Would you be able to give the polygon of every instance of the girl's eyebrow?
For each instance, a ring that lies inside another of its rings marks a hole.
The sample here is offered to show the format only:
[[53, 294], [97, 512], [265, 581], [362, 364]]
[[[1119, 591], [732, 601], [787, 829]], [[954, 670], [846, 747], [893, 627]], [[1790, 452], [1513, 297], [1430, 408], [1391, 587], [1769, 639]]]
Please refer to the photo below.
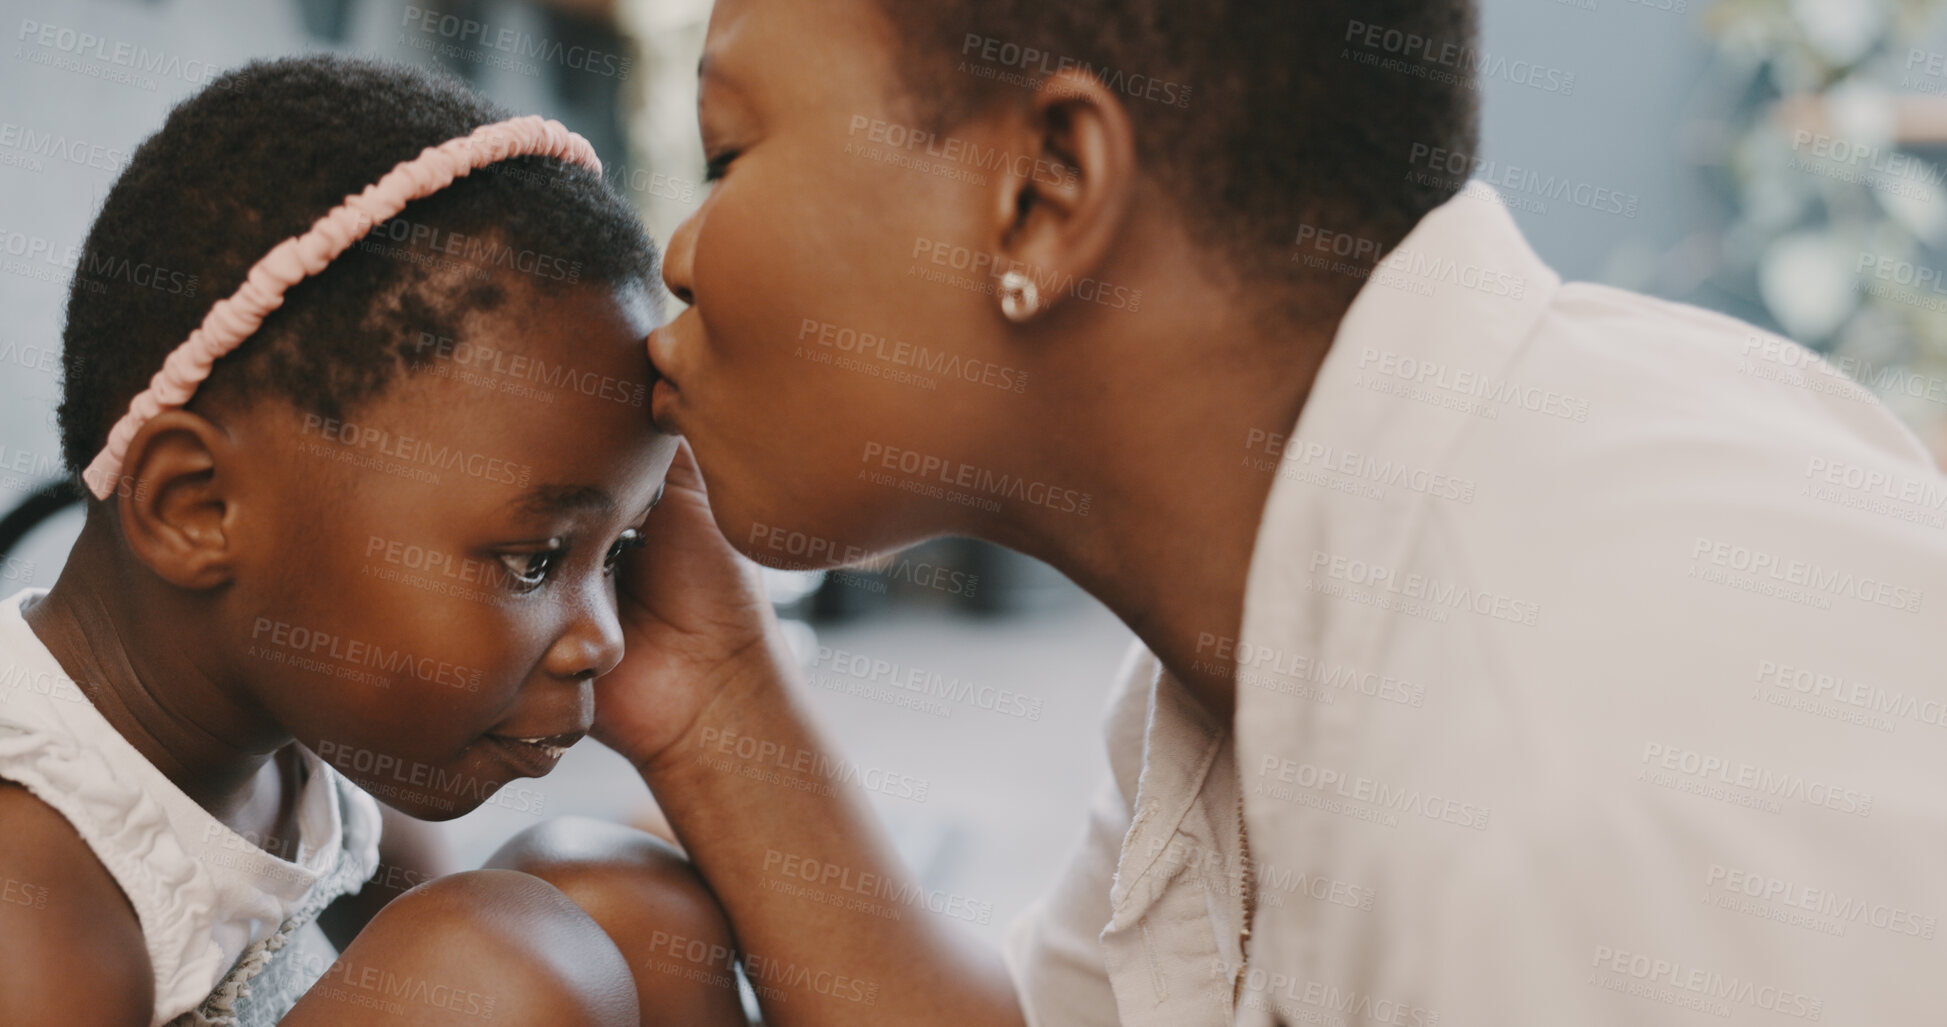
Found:
[[539, 516], [585, 513], [608, 514], [614, 512], [618, 505], [613, 497], [600, 488], [583, 485], [539, 485], [516, 497], [511, 504], [523, 513]]

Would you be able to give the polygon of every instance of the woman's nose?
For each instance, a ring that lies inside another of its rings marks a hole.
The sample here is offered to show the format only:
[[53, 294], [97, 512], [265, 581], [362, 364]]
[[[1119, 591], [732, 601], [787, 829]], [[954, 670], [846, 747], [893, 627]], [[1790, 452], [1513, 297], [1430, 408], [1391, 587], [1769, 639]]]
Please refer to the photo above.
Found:
[[683, 220], [671, 237], [662, 267], [663, 279], [670, 293], [686, 304], [693, 304], [692, 278], [695, 240], [697, 227], [702, 211], [698, 210]]

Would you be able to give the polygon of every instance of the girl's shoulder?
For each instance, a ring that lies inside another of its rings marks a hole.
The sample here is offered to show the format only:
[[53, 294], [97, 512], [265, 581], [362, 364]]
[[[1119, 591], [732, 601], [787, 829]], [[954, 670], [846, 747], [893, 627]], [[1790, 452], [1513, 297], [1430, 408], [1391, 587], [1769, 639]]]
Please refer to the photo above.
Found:
[[153, 1012], [154, 976], [139, 918], [112, 876], [64, 815], [22, 787], [0, 780], [0, 857], [0, 949], [9, 955], [0, 961], [0, 1023], [75, 1023], [146, 1026]]

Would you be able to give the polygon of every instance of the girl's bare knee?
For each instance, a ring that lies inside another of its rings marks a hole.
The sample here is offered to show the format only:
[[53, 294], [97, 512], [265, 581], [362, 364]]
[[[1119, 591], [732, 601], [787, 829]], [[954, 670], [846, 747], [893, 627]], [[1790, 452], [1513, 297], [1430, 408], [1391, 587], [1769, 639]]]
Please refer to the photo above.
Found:
[[549, 882], [588, 912], [612, 938], [634, 971], [644, 1023], [742, 1023], [742, 1008], [735, 985], [736, 945], [731, 924], [705, 880], [680, 852], [654, 836], [617, 824], [583, 818], [562, 818], [529, 828], [503, 846], [487, 865], [523, 871]]
[[724, 942], [731, 938], [730, 926], [717, 899], [699, 873], [680, 852], [652, 835], [612, 822], [566, 816], [532, 827], [515, 836], [488, 861], [487, 866], [521, 871], [551, 883], [606, 926], [612, 920], [656, 920], [663, 930], [684, 929], [690, 934]]
[[414, 888], [387, 905], [350, 945], [285, 1023], [310, 1026], [340, 1023], [476, 1024], [485, 1021], [516, 1024], [570, 1024], [591, 1027], [633, 1027], [638, 1024], [637, 1003], [627, 962], [605, 932], [569, 898], [539, 878], [503, 870], [484, 870], [453, 875]]

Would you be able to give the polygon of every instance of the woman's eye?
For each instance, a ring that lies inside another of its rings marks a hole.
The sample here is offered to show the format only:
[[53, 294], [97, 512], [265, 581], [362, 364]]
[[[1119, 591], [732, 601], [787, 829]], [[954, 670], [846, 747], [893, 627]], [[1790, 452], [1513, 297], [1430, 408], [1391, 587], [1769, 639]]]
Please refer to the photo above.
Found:
[[513, 578], [518, 591], [529, 591], [543, 584], [559, 556], [559, 550], [547, 550], [538, 552], [501, 554], [499, 558], [503, 566]]
[[618, 540], [611, 546], [604, 563], [604, 573], [612, 572], [626, 553], [632, 550], [640, 548], [644, 545], [644, 538], [639, 530], [631, 529], [624, 532]]

